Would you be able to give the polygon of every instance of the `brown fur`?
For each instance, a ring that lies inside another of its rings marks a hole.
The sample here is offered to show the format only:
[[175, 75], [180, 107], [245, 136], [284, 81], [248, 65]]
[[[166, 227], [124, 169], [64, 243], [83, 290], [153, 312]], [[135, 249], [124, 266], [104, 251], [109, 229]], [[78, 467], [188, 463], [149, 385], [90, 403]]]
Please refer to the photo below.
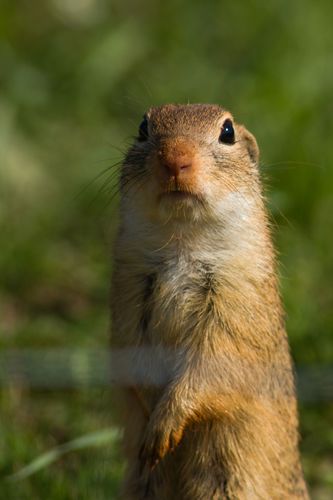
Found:
[[148, 113], [149, 134], [147, 140], [135, 143], [124, 160], [121, 182], [121, 221], [115, 251], [112, 291], [113, 348], [127, 349], [129, 363], [122, 364], [128, 385], [123, 391], [126, 412], [124, 445], [128, 467], [122, 495], [127, 499], [308, 499], [299, 459], [297, 410], [291, 362], [278, 289], [274, 255], [258, 170], [258, 148], [254, 137], [242, 126], [235, 124], [235, 144], [219, 143], [219, 137], [224, 121], [232, 116], [217, 105], [169, 105], [151, 109]]

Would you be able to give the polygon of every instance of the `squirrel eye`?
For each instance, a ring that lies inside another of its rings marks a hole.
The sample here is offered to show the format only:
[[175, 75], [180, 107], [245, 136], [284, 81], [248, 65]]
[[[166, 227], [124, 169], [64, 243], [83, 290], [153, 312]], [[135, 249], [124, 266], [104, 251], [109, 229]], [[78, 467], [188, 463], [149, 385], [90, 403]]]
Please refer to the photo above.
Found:
[[144, 117], [139, 127], [139, 130], [138, 141], [142, 142], [147, 140], [148, 136], [148, 121], [146, 117]]
[[235, 134], [232, 122], [230, 119], [226, 119], [224, 123], [219, 138], [219, 142], [225, 143], [228, 144], [233, 144], [235, 141]]

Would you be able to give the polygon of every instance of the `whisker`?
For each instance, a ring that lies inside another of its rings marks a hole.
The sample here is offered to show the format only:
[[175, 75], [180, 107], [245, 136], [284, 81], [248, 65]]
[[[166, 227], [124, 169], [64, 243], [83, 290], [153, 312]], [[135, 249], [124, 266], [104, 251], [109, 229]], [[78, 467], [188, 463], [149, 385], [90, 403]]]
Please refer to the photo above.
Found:
[[124, 160], [120, 160], [115, 163], [111, 165], [104, 169], [99, 173], [91, 180], [81, 188], [79, 192], [75, 195], [74, 199], [76, 200], [86, 192], [89, 187], [93, 185], [96, 181], [105, 175], [111, 170], [116, 171], [120, 171], [118, 170], [117, 170], [120, 164], [121, 165], [123, 161]]
[[122, 149], [118, 146], [117, 146], [112, 143], [108, 141], [106, 141], [106, 144], [113, 149], [119, 152], [123, 157], [126, 153], [126, 149]]
[[116, 185], [117, 185], [117, 181], [120, 172], [116, 172], [112, 172], [103, 183], [100, 187], [95, 195], [92, 199], [90, 203], [90, 207], [101, 195], [107, 194], [110, 185], [114, 185], [112, 187]]
[[[116, 196], [118, 194], [125, 196], [127, 195], [133, 185], [137, 182], [144, 179], [145, 177], [145, 172], [139, 171], [133, 175], [125, 180], [121, 186], [117, 185], [113, 187], [117, 188], [112, 192], [111, 190], [111, 195], [108, 199], [107, 203], [105, 204], [103, 208], [105, 209], [109, 206]], [[143, 187], [141, 183], [139, 187]]]

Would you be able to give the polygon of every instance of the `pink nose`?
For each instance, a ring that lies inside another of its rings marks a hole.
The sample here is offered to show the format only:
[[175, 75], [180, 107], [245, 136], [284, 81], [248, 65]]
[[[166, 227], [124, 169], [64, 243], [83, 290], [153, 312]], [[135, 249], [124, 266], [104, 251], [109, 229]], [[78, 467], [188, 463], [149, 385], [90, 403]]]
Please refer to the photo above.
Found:
[[178, 155], [171, 158], [164, 158], [162, 164], [168, 176], [173, 177], [178, 177], [184, 173], [189, 171], [192, 167], [192, 163], [191, 159], [187, 156], [182, 155]]

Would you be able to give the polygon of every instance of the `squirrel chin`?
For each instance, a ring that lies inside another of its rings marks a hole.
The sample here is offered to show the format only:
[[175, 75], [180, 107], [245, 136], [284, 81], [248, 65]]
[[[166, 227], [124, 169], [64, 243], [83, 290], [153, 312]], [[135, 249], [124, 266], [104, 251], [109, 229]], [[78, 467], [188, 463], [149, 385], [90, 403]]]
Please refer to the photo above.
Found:
[[181, 191], [171, 191], [162, 193], [158, 198], [158, 206], [157, 213], [163, 222], [172, 224], [173, 221], [178, 222], [182, 220], [189, 222], [192, 221], [198, 221], [201, 219], [207, 218], [207, 201], [203, 196], [196, 193], [193, 193]]

